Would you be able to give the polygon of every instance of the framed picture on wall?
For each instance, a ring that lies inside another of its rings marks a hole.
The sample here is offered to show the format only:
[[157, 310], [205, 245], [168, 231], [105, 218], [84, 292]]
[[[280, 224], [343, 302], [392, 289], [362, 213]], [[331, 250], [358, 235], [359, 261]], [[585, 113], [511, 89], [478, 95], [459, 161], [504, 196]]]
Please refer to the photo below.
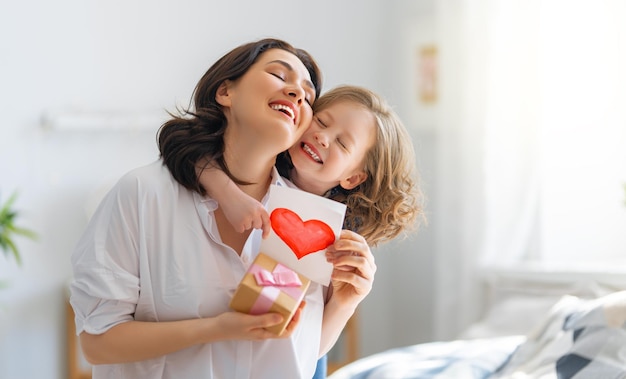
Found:
[[420, 102], [426, 104], [432, 104], [436, 103], [438, 95], [438, 64], [437, 49], [435, 45], [425, 45], [417, 48], [417, 65], [416, 69], [417, 73], [417, 91]]

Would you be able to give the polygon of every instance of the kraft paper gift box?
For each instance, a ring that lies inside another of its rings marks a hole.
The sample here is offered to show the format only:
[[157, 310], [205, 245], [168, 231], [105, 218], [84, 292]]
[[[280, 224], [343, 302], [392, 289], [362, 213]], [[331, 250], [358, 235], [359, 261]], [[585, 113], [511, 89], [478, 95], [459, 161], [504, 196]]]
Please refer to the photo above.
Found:
[[236, 311], [250, 314], [281, 313], [284, 318], [283, 322], [266, 329], [278, 335], [282, 334], [303, 299], [310, 284], [310, 280], [276, 261], [263, 253], [259, 253], [239, 284], [229, 306]]

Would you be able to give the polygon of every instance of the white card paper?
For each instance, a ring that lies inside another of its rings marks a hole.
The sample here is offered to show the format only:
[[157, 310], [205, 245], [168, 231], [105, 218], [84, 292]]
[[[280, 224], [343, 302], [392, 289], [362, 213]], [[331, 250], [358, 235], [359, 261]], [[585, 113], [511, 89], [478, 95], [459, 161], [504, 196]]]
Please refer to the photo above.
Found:
[[280, 186], [271, 185], [267, 206], [272, 226], [270, 235], [261, 242], [260, 251], [297, 272], [322, 285], [329, 285], [333, 268], [332, 264], [327, 262], [325, 255], [326, 247], [338, 239], [341, 231], [346, 209], [345, 205], [335, 201], [297, 189]]

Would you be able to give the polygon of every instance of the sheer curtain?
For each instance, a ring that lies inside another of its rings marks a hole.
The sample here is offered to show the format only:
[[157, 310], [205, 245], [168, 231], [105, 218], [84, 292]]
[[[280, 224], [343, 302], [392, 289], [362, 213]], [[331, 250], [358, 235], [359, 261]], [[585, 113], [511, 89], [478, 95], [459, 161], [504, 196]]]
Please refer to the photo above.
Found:
[[569, 269], [587, 269], [593, 264], [598, 270], [626, 263], [626, 208], [624, 204], [623, 184], [626, 180], [626, 46], [623, 42], [626, 35], [626, 3], [618, 0], [584, 1], [551, 0], [535, 2], [494, 2], [491, 65], [486, 107], [485, 137], [486, 221], [483, 263], [489, 265], [508, 265], [521, 262], [529, 262], [544, 268]]
[[453, 337], [481, 314], [479, 279], [481, 268], [527, 265], [545, 268], [614, 270], [626, 264], [626, 212], [624, 186], [626, 174], [626, 44], [626, 3], [618, 0], [582, 1], [550, 0], [489, 1], [485, 0], [445, 0], [437, 2], [441, 55], [441, 80], [442, 90], [438, 154], [437, 277], [436, 338]]

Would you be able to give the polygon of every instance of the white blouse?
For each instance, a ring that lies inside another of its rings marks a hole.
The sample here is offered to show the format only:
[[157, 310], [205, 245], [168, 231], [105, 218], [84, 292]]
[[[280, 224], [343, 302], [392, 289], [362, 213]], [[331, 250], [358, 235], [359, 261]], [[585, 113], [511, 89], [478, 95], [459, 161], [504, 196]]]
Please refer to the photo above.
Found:
[[[165, 321], [212, 317], [230, 310], [228, 304], [238, 284], [259, 250], [261, 233], [258, 229], [252, 232], [243, 249], [241, 256], [221, 242], [214, 216], [217, 203], [183, 187], [173, 177], [161, 160], [134, 170], [123, 176], [103, 200], [90, 221], [72, 256], [74, 278], [71, 284], [71, 303], [76, 313], [76, 333], [101, 334], [117, 324], [132, 320], [149, 321]], [[273, 339], [262, 341], [225, 341], [198, 345], [154, 359], [132, 363], [93, 366], [93, 379], [114, 378], [118, 379], [187, 378], [245, 379], [258, 378], [312, 378], [318, 357], [323, 311], [323, 286], [312, 282], [305, 297], [306, 303], [300, 324], [289, 339]], [[273, 184], [294, 186], [273, 171], [272, 180]]]

